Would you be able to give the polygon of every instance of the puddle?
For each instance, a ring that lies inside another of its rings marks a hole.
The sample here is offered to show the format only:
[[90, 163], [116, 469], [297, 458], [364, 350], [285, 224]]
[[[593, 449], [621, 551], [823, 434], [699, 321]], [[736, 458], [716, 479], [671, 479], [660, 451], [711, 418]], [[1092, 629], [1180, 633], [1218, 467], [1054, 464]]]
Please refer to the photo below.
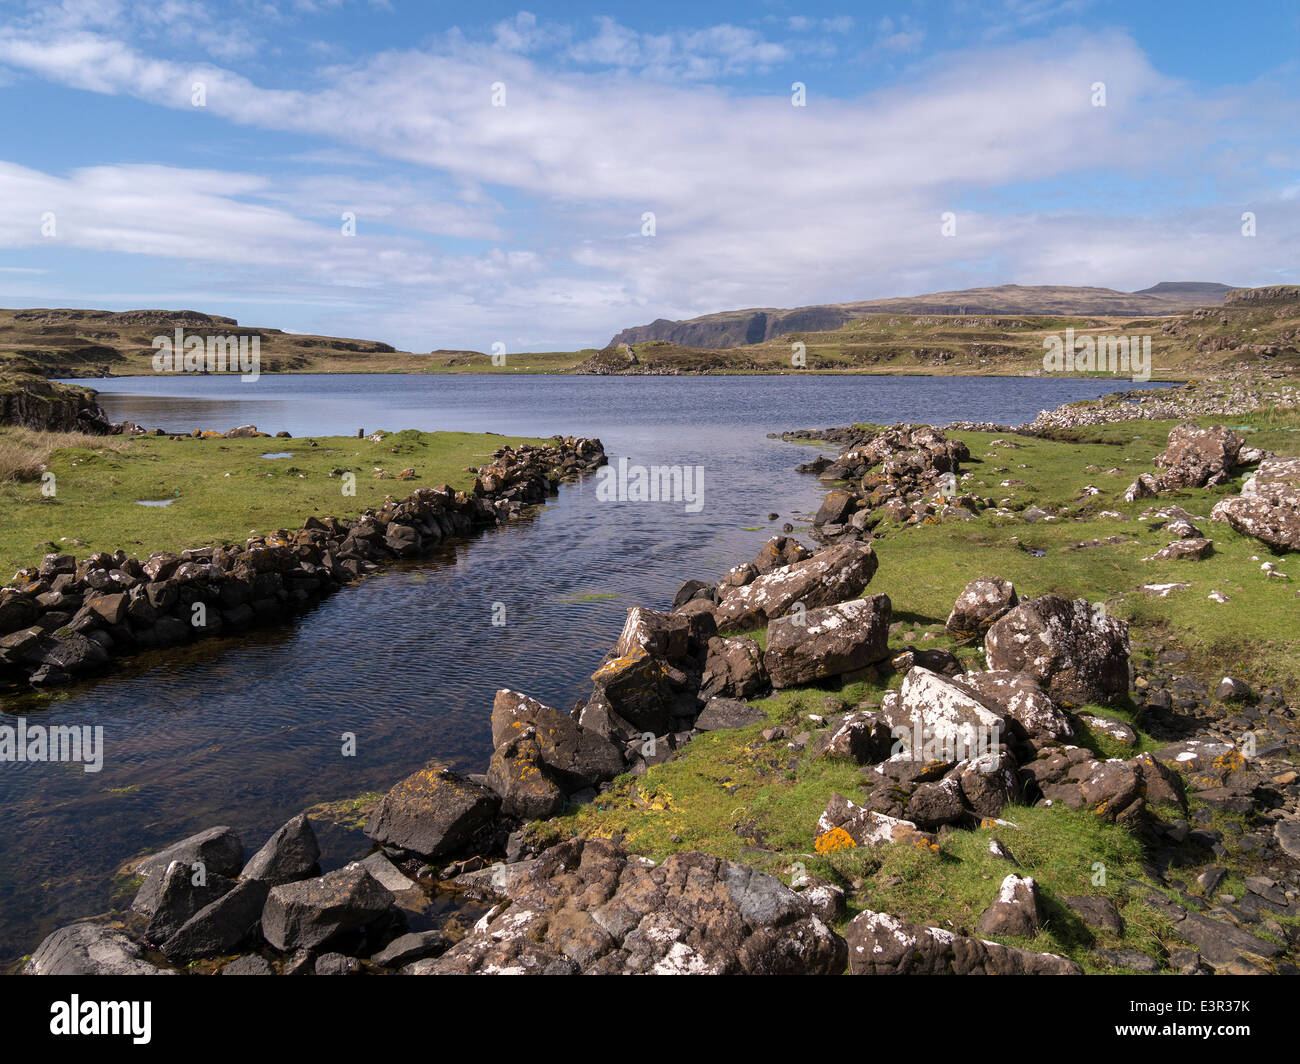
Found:
[[165, 507], [171, 505], [176, 499], [167, 499], [163, 500], [137, 500], [135, 504], [150, 507]]
[[260, 457], [266, 459], [274, 459], [292, 457], [294, 452], [271, 452], [260, 455]]

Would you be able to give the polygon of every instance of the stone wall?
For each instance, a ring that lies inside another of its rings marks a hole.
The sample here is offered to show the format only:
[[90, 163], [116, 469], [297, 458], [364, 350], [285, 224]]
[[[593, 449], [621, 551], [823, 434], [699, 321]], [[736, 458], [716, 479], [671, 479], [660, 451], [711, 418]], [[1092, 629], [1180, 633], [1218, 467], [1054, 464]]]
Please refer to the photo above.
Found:
[[79, 561], [70, 554], [47, 554], [40, 566], [20, 571], [10, 585], [0, 589], [0, 685], [56, 686], [108, 665], [111, 660], [144, 649], [181, 645], [191, 640], [285, 620], [385, 562], [422, 556], [444, 541], [508, 522], [555, 491], [562, 480], [575, 478], [607, 462], [600, 440], [557, 437], [549, 447], [502, 447], [478, 473], [470, 492], [427, 487], [351, 519], [309, 517], [301, 528], [251, 539], [241, 546], [204, 547], [175, 553], [157, 552], [142, 560], [122, 552], [94, 554]]

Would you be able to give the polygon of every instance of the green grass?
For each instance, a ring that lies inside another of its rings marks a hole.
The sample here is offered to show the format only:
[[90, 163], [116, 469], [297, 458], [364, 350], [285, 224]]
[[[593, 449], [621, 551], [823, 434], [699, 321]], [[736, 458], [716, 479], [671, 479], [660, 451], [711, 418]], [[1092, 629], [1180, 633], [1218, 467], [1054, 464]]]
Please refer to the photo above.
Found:
[[[889, 593], [897, 615], [920, 625], [941, 625], [966, 582], [979, 575], [1000, 576], [1013, 582], [1022, 598], [1050, 593], [1104, 603], [1108, 612], [1129, 622], [1135, 644], [1169, 641], [1189, 653], [1188, 671], [1240, 671], [1253, 683], [1291, 684], [1300, 679], [1300, 566], [1274, 556], [1261, 544], [1208, 517], [1215, 502], [1239, 490], [1242, 477], [1222, 487], [1172, 492], [1157, 499], [1125, 504], [1122, 494], [1138, 473], [1156, 469], [1151, 460], [1162, 450], [1173, 422], [1138, 421], [1089, 431], [1124, 443], [1066, 442], [1014, 436], [1015, 448], [990, 446], [995, 435], [959, 432], [972, 451], [971, 478], [962, 481], [962, 489], [1006, 503], [1009, 508], [1071, 509], [1064, 519], [1029, 524], [1017, 515], [1002, 519], [989, 512], [972, 522], [949, 521], [903, 529], [882, 525], [888, 535], [874, 543], [881, 565], [868, 591]], [[1173, 538], [1136, 518], [1147, 508], [1178, 504], [1198, 517], [1197, 525], [1215, 544], [1215, 554], [1203, 561], [1144, 561]], [[1277, 424], [1252, 435], [1251, 443], [1293, 455], [1300, 446], [1300, 438]], [[1291, 580], [1268, 580], [1259, 566], [1271, 559]], [[1164, 583], [1188, 584], [1160, 598], [1142, 587]], [[1222, 591], [1231, 601], [1220, 605], [1207, 598], [1212, 590]], [[1025, 487], [1000, 487], [1006, 478], [1024, 481]], [[1100, 517], [1103, 510], [1120, 513], [1129, 520]], [[1091, 484], [1102, 494], [1084, 497], [1081, 490]], [[1027, 552], [1025, 546], [1044, 550], [1042, 558]], [[1068, 549], [1097, 539], [1100, 545]], [[1109, 537], [1124, 537], [1126, 542], [1104, 543]]]
[[[346, 437], [219, 439], [148, 437], [109, 437], [101, 446], [58, 449], [47, 460], [58, 490], [54, 497], [43, 497], [40, 480], [0, 484], [0, 509], [6, 517], [0, 531], [0, 574], [34, 564], [51, 549], [81, 555], [123, 549], [142, 557], [153, 551], [243, 542], [251, 535], [301, 527], [305, 517], [352, 516], [391, 497], [400, 498], [423, 486], [467, 488], [474, 478], [467, 468], [485, 465], [493, 451], [505, 444], [543, 443], [547, 441], [492, 435], [408, 430], [373, 441]], [[416, 480], [376, 479], [376, 467], [394, 476], [408, 467], [416, 471]], [[342, 478], [333, 471], [354, 472], [356, 496], [342, 495]], [[137, 500], [175, 500], [166, 507], [142, 507]], [[267, 460], [261, 454], [290, 451], [293, 457]]]

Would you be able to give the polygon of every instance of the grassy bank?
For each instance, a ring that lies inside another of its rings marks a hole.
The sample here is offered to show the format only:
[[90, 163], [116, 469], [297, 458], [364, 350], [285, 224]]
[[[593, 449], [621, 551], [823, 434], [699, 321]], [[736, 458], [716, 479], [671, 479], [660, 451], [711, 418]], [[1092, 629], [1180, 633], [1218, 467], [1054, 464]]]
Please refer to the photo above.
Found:
[[[0, 484], [0, 510], [6, 515], [0, 530], [0, 573], [4, 579], [55, 549], [78, 555], [122, 549], [142, 557], [150, 552], [245, 541], [251, 534], [300, 527], [307, 515], [349, 517], [390, 497], [399, 498], [422, 486], [469, 487], [474, 478], [468, 467], [481, 467], [500, 446], [546, 441], [485, 434], [403, 431], [377, 441], [344, 437], [223, 439], [65, 436], [0, 429], [0, 454], [14, 473]], [[38, 466], [54, 473], [55, 495], [44, 496]], [[355, 495], [343, 495], [343, 473], [355, 474]], [[407, 469], [415, 470], [413, 479], [397, 479]], [[288, 457], [261, 457], [285, 452]]]

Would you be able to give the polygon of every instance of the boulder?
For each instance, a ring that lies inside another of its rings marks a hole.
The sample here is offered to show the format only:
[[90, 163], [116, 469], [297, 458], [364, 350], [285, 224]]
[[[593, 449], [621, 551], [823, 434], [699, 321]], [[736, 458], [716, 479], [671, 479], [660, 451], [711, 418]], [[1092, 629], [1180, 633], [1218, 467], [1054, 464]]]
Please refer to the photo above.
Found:
[[1082, 598], [1072, 601], [1049, 595], [1022, 603], [991, 626], [984, 641], [989, 669], [1028, 673], [1055, 702], [1113, 704], [1125, 698], [1128, 691], [1129, 640], [1127, 623], [1104, 614]]
[[1154, 554], [1149, 560], [1204, 560], [1214, 553], [1212, 540], [1204, 538], [1186, 538], [1175, 540]]
[[486, 785], [501, 797], [501, 813], [527, 820], [549, 818], [563, 810], [566, 800], [564, 789], [552, 778], [543, 759], [541, 746], [537, 739], [535, 729], [530, 726], [520, 733], [506, 740], [493, 753], [486, 776]]
[[229, 891], [196, 912], [161, 944], [162, 953], [172, 962], [184, 962], [195, 958], [228, 954], [242, 946], [257, 930], [269, 891], [269, 884], [260, 880], [247, 880], [237, 884]]
[[616, 713], [609, 704], [604, 692], [597, 688], [589, 698], [582, 704], [578, 714], [578, 722], [585, 729], [592, 731], [616, 743], [624, 743], [644, 733], [644, 729], [639, 729]]
[[[961, 760], [975, 752], [982, 753], [997, 750], [1006, 733], [1008, 712], [1005, 707], [950, 678], [915, 665], [906, 675], [898, 690], [887, 694], [882, 698], [881, 714], [899, 739], [906, 744], [912, 758], [920, 761], [937, 760]], [[918, 738], [923, 746], [916, 750]]]
[[1215, 505], [1210, 516], [1213, 520], [1226, 522], [1238, 533], [1257, 539], [1276, 551], [1300, 551], [1300, 458], [1270, 458], [1265, 460], [1243, 485], [1241, 494], [1224, 499]]
[[914, 925], [888, 914], [865, 910], [855, 917], [846, 930], [850, 974], [883, 975], [976, 975], [1080, 975], [1083, 970], [1074, 962], [1052, 954], [1031, 952], [963, 936], [935, 927]]
[[144, 937], [147, 942], [158, 944], [168, 938], [198, 911], [231, 890], [233, 881], [215, 872], [201, 872], [182, 862], [176, 860], [160, 876], [160, 885], [156, 891], [151, 891], [153, 909]]
[[1215, 486], [1228, 481], [1239, 463], [1239, 457], [1244, 441], [1238, 434], [1221, 426], [1203, 428], [1188, 422], [1177, 426], [1169, 433], [1166, 450], [1153, 461], [1167, 471], [1159, 477], [1161, 490]]
[[953, 770], [952, 777], [958, 781], [964, 801], [973, 813], [982, 818], [998, 818], [1005, 806], [1020, 799], [1021, 791], [1016, 762], [1006, 750], [988, 753], [980, 757], [962, 762]]
[[998, 578], [981, 577], [971, 581], [957, 598], [946, 622], [946, 630], [957, 639], [983, 633], [996, 621], [1018, 605], [1019, 600], [1013, 584], [1009, 581]]
[[691, 626], [688, 619], [679, 614], [663, 613], [639, 607], [634, 607], [628, 610], [626, 621], [616, 646], [615, 655], [621, 657], [629, 655], [638, 649], [645, 651], [653, 658], [673, 664], [679, 663], [690, 651]]
[[452, 943], [444, 932], [437, 930], [424, 931], [404, 934], [395, 939], [383, 949], [370, 958], [372, 964], [382, 967], [400, 967], [418, 960], [439, 956], [447, 950]]
[[706, 732], [747, 726], [761, 722], [767, 718], [763, 711], [744, 702], [733, 699], [711, 698], [695, 722], [695, 729]]
[[706, 699], [718, 696], [749, 698], [765, 690], [769, 684], [761, 650], [755, 641], [746, 637], [727, 638], [716, 636], [709, 639], [699, 693], [699, 698]]
[[779, 568], [742, 587], [723, 589], [722, 599], [713, 611], [720, 629], [752, 617], [761, 618], [763, 623], [784, 615], [797, 602], [810, 610], [856, 598], [865, 588], [877, 569], [878, 561], [870, 546], [863, 544], [841, 544], [821, 551], [806, 560]]
[[706, 600], [711, 606], [715, 585], [696, 580], [688, 580], [681, 585], [675, 594], [672, 603], [674, 611], [696, 599]]
[[948, 776], [941, 780], [918, 784], [907, 801], [903, 813], [904, 817], [922, 829], [934, 831], [947, 824], [952, 824], [967, 819], [970, 813], [965, 804], [960, 780], [952, 776]]
[[1022, 876], [1013, 873], [1006, 876], [1001, 884], [997, 898], [980, 918], [977, 929], [980, 934], [1029, 938], [1035, 936], [1043, 923], [1042, 905], [1037, 885], [1032, 877]]
[[623, 771], [624, 761], [619, 749], [602, 735], [584, 728], [571, 717], [528, 696], [508, 689], [501, 689], [496, 693], [492, 715], [492, 734], [494, 746], [499, 749], [504, 743], [531, 728], [538, 747], [537, 756], [560, 784], [574, 790], [611, 779]]
[[768, 626], [764, 665], [774, 688], [784, 688], [804, 684], [864, 668], [888, 655], [888, 631], [893, 617], [889, 596], [879, 594], [772, 620]]
[[834, 525], [842, 524], [856, 507], [856, 501], [853, 493], [843, 490], [833, 490], [827, 495], [816, 514], [812, 522], [814, 526]]
[[412, 974], [839, 974], [846, 962], [844, 942], [815, 914], [810, 902], [768, 874], [703, 853], [674, 853], [660, 865], [629, 855], [610, 840], [577, 838], [549, 848], [512, 882], [509, 900], [498, 904], [461, 940], [438, 958], [417, 961], [402, 970]]
[[1041, 783], [1040, 788], [1045, 798], [1062, 803], [1073, 809], [1086, 809], [1108, 821], [1130, 823], [1144, 811], [1145, 803], [1143, 796], [1144, 778], [1139, 768], [1132, 762], [1112, 761], [1102, 762], [1087, 758], [1072, 765], [1064, 778], [1058, 782]]
[[132, 904], [132, 910], [148, 916], [153, 916], [163, 884], [163, 873], [175, 861], [193, 868], [200, 863], [206, 872], [233, 878], [238, 876], [243, 863], [243, 847], [238, 837], [230, 827], [217, 826], [192, 835], [155, 854], [138, 859], [127, 866], [127, 871], [145, 879]]
[[72, 675], [88, 672], [106, 664], [110, 659], [106, 649], [97, 642], [80, 633], [63, 627], [54, 635], [46, 635], [27, 647], [20, 656], [22, 661], [35, 666], [60, 670]]
[[1256, 697], [1254, 692], [1250, 685], [1244, 681], [1228, 676], [1224, 676], [1215, 688], [1214, 697], [1222, 702], [1253, 702]]
[[304, 814], [299, 814], [277, 830], [256, 854], [247, 863], [240, 874], [242, 880], [260, 880], [272, 886], [309, 877], [314, 873], [320, 854], [319, 844], [309, 821]]
[[790, 536], [778, 535], [769, 540], [755, 558], [753, 564], [758, 575], [763, 575], [792, 564], [803, 561], [810, 557], [812, 552]]
[[676, 707], [676, 701], [664, 665], [643, 648], [637, 648], [628, 654], [615, 657], [605, 662], [591, 677], [603, 702], [619, 717], [629, 722], [638, 733], [648, 731], [658, 734], [668, 729]]
[[322, 976], [356, 975], [362, 973], [362, 966], [360, 961], [353, 957], [337, 952], [328, 952], [317, 957], [314, 967], [314, 975]]
[[913, 822], [885, 815], [859, 806], [835, 792], [817, 823], [819, 853], [850, 846], [867, 847], [904, 843], [931, 850], [937, 848], [934, 836], [920, 830]]
[[1056, 707], [1044, 691], [1030, 676], [1022, 673], [999, 670], [980, 672], [966, 672], [954, 677], [959, 684], [1003, 707], [1024, 732], [1031, 739], [1064, 741], [1074, 737], [1075, 727], [1069, 715]]
[[366, 834], [379, 842], [432, 859], [451, 853], [468, 843], [480, 829], [491, 823], [498, 811], [500, 800], [493, 792], [455, 773], [430, 765], [408, 776], [389, 791], [366, 826]]
[[874, 764], [890, 756], [893, 738], [890, 728], [877, 713], [867, 710], [862, 710], [848, 714], [830, 728], [826, 741], [818, 755], [852, 762], [859, 765]]
[[358, 930], [387, 914], [394, 902], [393, 895], [358, 864], [354, 863], [320, 877], [276, 886], [270, 890], [261, 917], [263, 935], [271, 945], [282, 952], [303, 948], [314, 949], [343, 933]]
[[380, 851], [376, 851], [365, 858], [358, 863], [368, 871], [385, 887], [395, 894], [418, 887], [416, 882], [404, 873]]
[[89, 975], [169, 975], [174, 974], [144, 960], [142, 948], [118, 929], [91, 923], [78, 923], [59, 928], [42, 941], [23, 968], [24, 975], [84, 976]]

